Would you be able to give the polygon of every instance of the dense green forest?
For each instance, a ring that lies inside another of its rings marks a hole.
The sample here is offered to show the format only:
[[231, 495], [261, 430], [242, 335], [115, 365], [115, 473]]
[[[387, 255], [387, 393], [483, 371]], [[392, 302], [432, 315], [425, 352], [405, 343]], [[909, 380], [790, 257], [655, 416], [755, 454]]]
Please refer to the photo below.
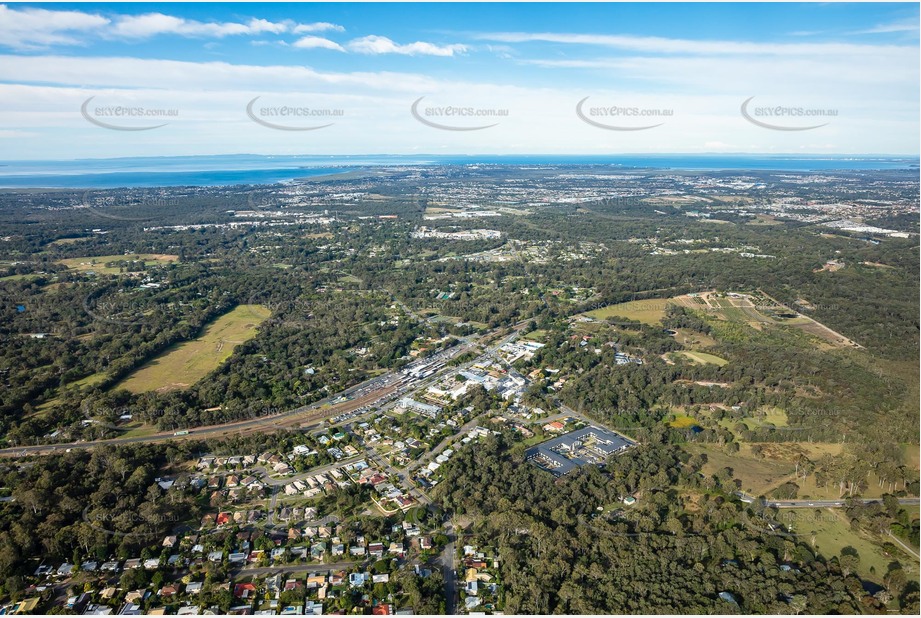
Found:
[[[490, 538], [500, 549], [507, 612], [552, 614], [663, 613], [876, 613], [882, 609], [879, 599], [898, 598], [906, 613], [918, 608], [917, 582], [907, 583], [903, 575], [887, 574], [890, 585], [886, 595], [869, 596], [858, 578], [836, 559], [826, 561], [815, 556], [802, 538], [766, 528], [777, 512], [759, 512], [737, 501], [719, 479], [700, 475], [700, 461], [665, 443], [661, 434], [630, 455], [609, 460], [606, 474], [590, 466], [561, 482], [523, 462], [523, 453], [500, 436], [461, 451], [438, 490], [446, 507], [455, 510], [457, 520], [466, 522], [471, 535]], [[637, 495], [639, 507], [628, 511], [617, 507], [626, 495]], [[691, 509], [684, 503], [687, 493], [701, 496]], [[726, 591], [737, 604], [719, 598]]]

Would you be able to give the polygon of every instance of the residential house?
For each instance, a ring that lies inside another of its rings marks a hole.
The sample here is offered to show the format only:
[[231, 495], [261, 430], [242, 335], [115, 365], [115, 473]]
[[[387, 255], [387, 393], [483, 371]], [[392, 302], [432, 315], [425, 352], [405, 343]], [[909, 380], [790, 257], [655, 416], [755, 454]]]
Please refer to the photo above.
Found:
[[373, 542], [368, 547], [368, 554], [373, 557], [378, 559], [382, 557], [384, 551], [384, 547], [383, 543], [379, 542]]
[[248, 599], [254, 597], [257, 591], [257, 588], [255, 584], [251, 582], [246, 582], [244, 583], [239, 583], [234, 586], [233, 595], [236, 598]]
[[189, 595], [195, 595], [200, 594], [203, 588], [203, 582], [191, 582], [186, 585], [185, 589], [185, 593]]

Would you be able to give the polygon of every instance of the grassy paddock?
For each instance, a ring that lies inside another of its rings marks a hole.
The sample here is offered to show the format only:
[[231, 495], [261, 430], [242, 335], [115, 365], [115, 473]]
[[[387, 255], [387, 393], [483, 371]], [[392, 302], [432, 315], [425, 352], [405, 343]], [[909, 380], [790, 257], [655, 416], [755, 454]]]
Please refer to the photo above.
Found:
[[121, 382], [118, 387], [137, 393], [159, 390], [184, 389], [198, 381], [215, 369], [231, 355], [235, 347], [255, 336], [259, 325], [271, 315], [270, 309], [260, 305], [241, 305], [206, 326], [201, 336], [194, 340], [176, 344], [144, 365]]
[[703, 352], [691, 351], [678, 351], [671, 354], [684, 356], [686, 358], [697, 364], [714, 364], [718, 366], [723, 366], [728, 364], [728, 360], [722, 358], [715, 355]]
[[[887, 556], [880, 545], [864, 533], [852, 530], [842, 509], [796, 509], [782, 512], [784, 524], [792, 523], [794, 531], [816, 551], [826, 559], [840, 555], [842, 548], [849, 546], [857, 550], [860, 557], [859, 572], [865, 577], [880, 583], [894, 557]], [[917, 564], [904, 558], [900, 561], [911, 579], [918, 580], [919, 574]]]
[[660, 324], [665, 315], [665, 309], [668, 304], [672, 304], [671, 299], [648, 299], [615, 304], [588, 312], [585, 314], [596, 319], [622, 318], [654, 326]]
[[105, 263], [117, 262], [141, 261], [147, 266], [177, 262], [179, 259], [177, 255], [157, 254], [129, 254], [127, 255], [115, 255], [69, 258], [58, 260], [62, 264], [72, 270], [84, 272], [89, 271], [105, 274], [118, 274], [120, 271], [118, 267], [105, 267]]

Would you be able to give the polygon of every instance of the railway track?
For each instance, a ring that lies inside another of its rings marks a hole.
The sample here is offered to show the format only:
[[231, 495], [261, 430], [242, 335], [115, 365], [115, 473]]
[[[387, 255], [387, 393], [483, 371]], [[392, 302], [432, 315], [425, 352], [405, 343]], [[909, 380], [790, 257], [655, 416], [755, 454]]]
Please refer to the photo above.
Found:
[[187, 433], [178, 436], [174, 431], [161, 432], [148, 436], [91, 441], [29, 446], [0, 449], [0, 457], [23, 457], [37, 455], [44, 455], [76, 449], [88, 449], [103, 446], [162, 442], [172, 440], [198, 440], [233, 435], [248, 435], [295, 427], [301, 428], [319, 425], [327, 419], [353, 411], [387, 397], [397, 390], [397, 386], [388, 386], [359, 397], [335, 404], [319, 403], [279, 414], [217, 425], [188, 428]]

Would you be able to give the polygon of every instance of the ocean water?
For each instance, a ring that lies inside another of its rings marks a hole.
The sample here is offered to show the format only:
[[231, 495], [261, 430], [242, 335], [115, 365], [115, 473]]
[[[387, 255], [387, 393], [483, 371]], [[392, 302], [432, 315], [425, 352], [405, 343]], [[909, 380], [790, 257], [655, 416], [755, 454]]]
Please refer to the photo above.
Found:
[[356, 169], [377, 166], [440, 164], [445, 165], [600, 165], [623, 169], [638, 168], [664, 168], [680, 170], [758, 170], [801, 171], [918, 169], [919, 157], [791, 155], [710, 155], [664, 154], [660, 155], [468, 155], [285, 156], [235, 155], [93, 159], [62, 161], [0, 161], [0, 188], [98, 188], [177, 186], [214, 186], [271, 184], [314, 176], [341, 173]]
[[354, 168], [379, 164], [375, 159], [366, 157], [281, 157], [245, 155], [231, 156], [151, 157], [57, 161], [0, 161], [0, 188], [104, 188], [182, 186], [216, 186], [272, 184], [312, 176], [342, 173]]

